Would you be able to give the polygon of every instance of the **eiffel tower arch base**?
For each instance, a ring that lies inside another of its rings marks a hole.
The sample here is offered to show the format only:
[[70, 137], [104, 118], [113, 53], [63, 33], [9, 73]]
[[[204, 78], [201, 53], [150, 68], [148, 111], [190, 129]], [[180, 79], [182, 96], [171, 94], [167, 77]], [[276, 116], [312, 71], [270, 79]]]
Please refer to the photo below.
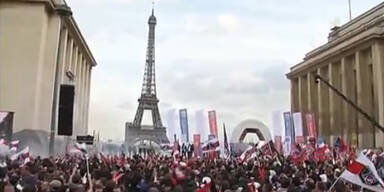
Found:
[[134, 148], [136, 148], [135, 144], [141, 141], [150, 141], [154, 143], [159, 146], [163, 144], [169, 143], [169, 140], [166, 134], [166, 128], [164, 127], [157, 127], [141, 125], [142, 126], [136, 126], [133, 124], [129, 122], [126, 123], [125, 132], [125, 146], [127, 146], [127, 150], [129, 151], [133, 151], [137, 150]]

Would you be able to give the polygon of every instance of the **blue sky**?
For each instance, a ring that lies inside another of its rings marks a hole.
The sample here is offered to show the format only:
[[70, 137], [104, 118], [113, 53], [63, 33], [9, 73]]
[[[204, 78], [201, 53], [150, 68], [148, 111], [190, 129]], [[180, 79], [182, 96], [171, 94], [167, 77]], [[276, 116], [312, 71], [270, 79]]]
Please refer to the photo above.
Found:
[[[156, 68], [158, 97], [160, 101], [160, 108], [164, 124], [170, 124], [166, 115], [175, 109], [188, 108], [191, 132], [197, 132], [194, 114], [198, 111], [216, 109], [219, 126], [225, 121], [229, 134], [235, 125], [246, 118], [258, 119], [271, 126], [272, 112], [289, 109], [290, 103], [289, 81], [284, 77], [290, 66], [299, 63], [307, 52], [325, 43], [331, 27], [348, 22], [348, 0], [342, 0], [267, 0], [157, 0], [155, 6], [155, 13], [158, 23], [156, 27]], [[98, 63], [92, 74], [90, 118], [90, 130], [100, 131], [103, 139], [124, 140], [124, 125], [126, 121], [132, 121], [137, 107], [137, 99], [140, 93], [144, 66], [148, 29], [147, 20], [151, 12], [152, 0], [67, 0], [73, 11], [74, 16]], [[352, 15], [356, 16], [379, 4], [379, 0], [360, 1], [352, 0]], [[175, 124], [171, 129], [179, 128]]]

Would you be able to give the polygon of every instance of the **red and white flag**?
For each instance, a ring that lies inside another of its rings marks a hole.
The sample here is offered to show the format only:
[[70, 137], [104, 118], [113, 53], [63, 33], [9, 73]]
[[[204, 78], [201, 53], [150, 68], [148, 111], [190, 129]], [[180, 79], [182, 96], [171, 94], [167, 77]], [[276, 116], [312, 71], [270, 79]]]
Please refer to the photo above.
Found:
[[241, 162], [243, 162], [248, 161], [248, 160], [253, 158], [256, 157], [257, 152], [257, 148], [253, 146], [249, 146], [241, 155], [240, 158]]
[[9, 145], [11, 151], [16, 152], [18, 148], [19, 144], [19, 140], [14, 140], [16, 141], [11, 141]]
[[17, 153], [12, 155], [10, 158], [12, 161], [19, 159], [19, 158], [23, 160], [24, 161], [23, 165], [24, 164], [30, 161], [29, 147], [24, 148], [22, 151], [21, 151]]
[[70, 149], [70, 153], [78, 153], [87, 154], [86, 144], [85, 143], [79, 144], [80, 143], [75, 143], [75, 146], [74, 144], [73, 148]]
[[348, 167], [340, 176], [340, 178], [352, 183], [373, 191], [380, 192], [384, 191], [384, 184], [382, 180], [379, 176], [373, 163], [362, 153], [359, 154], [359, 155]]

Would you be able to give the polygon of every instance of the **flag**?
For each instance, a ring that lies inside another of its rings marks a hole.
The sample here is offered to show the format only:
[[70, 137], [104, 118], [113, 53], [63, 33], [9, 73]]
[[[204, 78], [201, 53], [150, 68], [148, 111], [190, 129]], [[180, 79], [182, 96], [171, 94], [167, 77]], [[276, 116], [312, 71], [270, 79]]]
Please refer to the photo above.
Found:
[[208, 111], [208, 117], [209, 121], [210, 133], [211, 135], [215, 135], [217, 137], [218, 135], [217, 126], [216, 111], [214, 110], [210, 111]]
[[226, 131], [225, 126], [225, 124], [223, 124], [224, 132], [224, 148], [228, 156], [229, 154], [230, 156], [230, 150], [228, 140]]
[[215, 151], [219, 150], [219, 148], [220, 144], [218, 139], [217, 138], [213, 138], [209, 140], [203, 145], [203, 151], [206, 152], [211, 151]]
[[163, 151], [172, 151], [173, 147], [173, 145], [172, 144], [168, 144], [164, 143], [166, 144], [161, 144], [160, 147]]
[[260, 148], [261, 153], [267, 156], [273, 157], [275, 155], [275, 151], [273, 147], [273, 143], [272, 140], [262, 145]]
[[291, 145], [295, 143], [295, 132], [293, 123], [292, 116], [291, 112], [284, 112], [283, 114], [285, 126], [285, 135], [286, 137], [290, 137], [291, 143]]
[[179, 142], [180, 141], [176, 140], [173, 146], [173, 151], [172, 153], [174, 154], [172, 154], [174, 161], [178, 161], [177, 160], [180, 156], [180, 147]]
[[382, 180], [379, 176], [373, 163], [362, 153], [359, 154], [359, 155], [348, 167], [340, 176], [342, 179], [362, 187], [373, 191], [380, 192], [384, 191], [384, 184]]
[[23, 160], [23, 164], [24, 164], [30, 161], [29, 147], [27, 147], [25, 148], [19, 152], [15, 154], [14, 154], [9, 158], [13, 161], [20, 159]]
[[318, 140], [317, 149], [316, 147], [315, 155], [315, 159], [318, 161], [324, 161], [328, 159], [328, 160], [332, 159], [331, 154], [331, 152], [328, 145], [326, 144], [325, 143], [324, 139], [320, 137]]
[[78, 153], [87, 154], [86, 145], [85, 143], [79, 144], [80, 143], [75, 143], [75, 144], [71, 150], [69, 151], [72, 153]]
[[[298, 136], [300, 140], [302, 136], [303, 138], [303, 128], [302, 113], [300, 112], [296, 112], [298, 113], [293, 113], [292, 116], [293, 118], [294, 130], [295, 135], [296, 139]], [[297, 140], [296, 143], [299, 143]]]
[[194, 146], [193, 144], [194, 148], [194, 153], [196, 157], [200, 157], [201, 155], [201, 148], [200, 150], [201, 146], [200, 147], [201, 140], [200, 142], [201, 138], [200, 134], [196, 134], [192, 136], [194, 136]]
[[188, 143], [189, 141], [189, 133], [188, 122], [187, 109], [181, 109], [180, 111], [179, 109], [179, 113], [180, 123], [181, 133], [183, 137], [182, 139], [182, 143]]
[[314, 113], [309, 113], [305, 115], [306, 124], [307, 126], [308, 136], [313, 138], [317, 138], [317, 131], [315, 121], [315, 117]]
[[19, 140], [14, 140], [16, 141], [11, 141], [9, 146], [11, 151], [16, 152], [18, 148], [19, 144]]
[[342, 152], [346, 152], [348, 147], [347, 146], [344, 141], [341, 137], [338, 137], [335, 142], [334, 146], [338, 151], [339, 152], [344, 153]]
[[280, 136], [275, 136], [275, 140], [274, 145], [275, 143], [275, 149], [278, 151], [276, 152], [280, 154], [282, 149], [282, 137]]
[[248, 159], [250, 159], [256, 156], [257, 148], [253, 146], [249, 146], [240, 156], [240, 161], [243, 162], [248, 161]]

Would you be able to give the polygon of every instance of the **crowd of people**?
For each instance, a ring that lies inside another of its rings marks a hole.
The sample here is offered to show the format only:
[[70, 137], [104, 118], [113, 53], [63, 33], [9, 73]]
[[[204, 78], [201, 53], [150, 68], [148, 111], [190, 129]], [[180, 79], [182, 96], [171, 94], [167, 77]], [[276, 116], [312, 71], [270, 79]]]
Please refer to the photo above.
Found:
[[[137, 155], [127, 157], [123, 155], [118, 156], [90, 155], [83, 154], [79, 155], [68, 155], [61, 157], [37, 158], [29, 157], [27, 164], [22, 161], [13, 161], [3, 156], [0, 165], [1, 191], [8, 192], [84, 192], [88, 191], [99, 192], [174, 192], [274, 192], [324, 192], [329, 190], [338, 192], [347, 191], [363, 191], [361, 187], [337, 179], [350, 162], [350, 158], [326, 159], [320, 161], [308, 159], [298, 162], [291, 156], [285, 157], [281, 155], [272, 156], [257, 152], [257, 156], [247, 159], [243, 159], [232, 157], [217, 157], [213, 158], [209, 156], [202, 158], [194, 157], [188, 158], [188, 155], [175, 157], [168, 157], [151, 154], [144, 157]], [[375, 163], [383, 162], [381, 158], [382, 151], [368, 152], [375, 156]]]

